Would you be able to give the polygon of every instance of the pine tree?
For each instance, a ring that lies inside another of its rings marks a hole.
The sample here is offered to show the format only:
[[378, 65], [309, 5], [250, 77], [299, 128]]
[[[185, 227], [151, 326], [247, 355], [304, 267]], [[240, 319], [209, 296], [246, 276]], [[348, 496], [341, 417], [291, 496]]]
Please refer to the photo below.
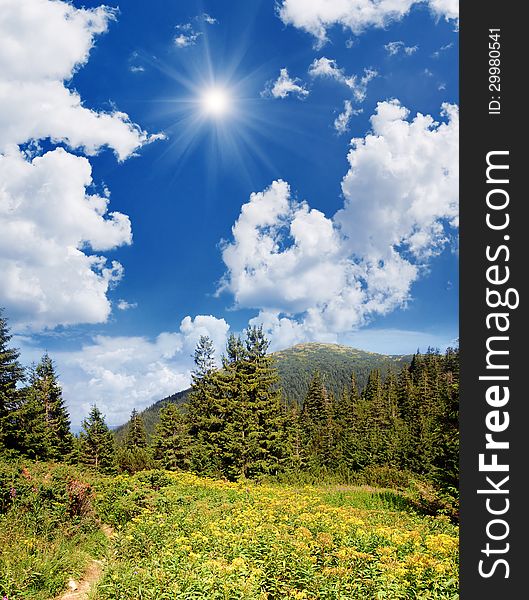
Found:
[[117, 449], [117, 460], [120, 471], [125, 471], [131, 473], [135, 473], [152, 467], [152, 459], [150, 450], [147, 446], [147, 438], [144, 421], [141, 415], [133, 408], [129, 423], [122, 446]]
[[29, 458], [36, 460], [46, 460], [48, 455], [48, 440], [44, 412], [44, 408], [37, 394], [35, 389], [31, 384], [36, 377], [35, 373], [36, 365], [32, 364], [30, 368], [29, 379], [30, 385], [21, 390], [22, 401], [17, 411], [18, 433], [18, 449], [21, 454]]
[[125, 448], [130, 450], [135, 449], [142, 449], [147, 447], [147, 437], [145, 429], [145, 425], [142, 417], [134, 407], [131, 414], [128, 430], [125, 437], [124, 444]]
[[[73, 437], [71, 433], [69, 417], [62, 395], [62, 391], [58, 382], [53, 361], [46, 352], [33, 371], [30, 384], [30, 407], [34, 401], [41, 407], [36, 416], [40, 413], [44, 421], [45, 453], [41, 458], [51, 460], [63, 460], [69, 456], [73, 449]], [[39, 425], [33, 420], [33, 426], [40, 430]]]
[[160, 411], [160, 419], [156, 427], [154, 441], [153, 445], [154, 457], [160, 464], [163, 468], [174, 470], [187, 469], [190, 465], [190, 439], [188, 433], [188, 427], [182, 414], [175, 404], [169, 403]]
[[435, 430], [433, 434], [435, 450], [432, 462], [432, 478], [445, 491], [456, 497], [459, 479], [459, 349], [447, 348], [443, 362], [443, 384], [440, 399], [440, 409], [437, 416]]
[[301, 411], [297, 402], [292, 402], [284, 407], [284, 428], [285, 460], [282, 462], [286, 470], [292, 472], [298, 472], [307, 467], [307, 456], [303, 442], [303, 432], [301, 420]]
[[219, 378], [216, 371], [213, 343], [209, 337], [201, 335], [194, 354], [195, 369], [192, 374], [192, 382], [191, 391], [185, 409], [189, 435], [192, 440], [190, 452], [190, 463], [193, 470], [210, 475], [220, 474], [220, 463], [218, 443], [218, 434], [224, 425], [224, 401], [219, 395]]
[[327, 391], [320, 373], [316, 371], [311, 381], [304, 402], [301, 416], [305, 450], [308, 458], [308, 463], [313, 467], [324, 467], [328, 469], [335, 469], [339, 460], [339, 428], [335, 418], [335, 412], [334, 399]]
[[20, 407], [22, 398], [17, 386], [24, 381], [24, 370], [19, 362], [19, 350], [9, 347], [9, 343], [12, 337], [10, 334], [6, 319], [3, 316], [3, 309], [0, 308], [0, 450], [5, 449], [17, 450], [20, 437], [20, 432], [17, 411]]
[[248, 390], [249, 408], [253, 424], [253, 431], [248, 431], [249, 463], [242, 473], [244, 477], [264, 474], [277, 474], [281, 467], [281, 463], [284, 455], [284, 417], [281, 404], [281, 393], [279, 385], [279, 376], [272, 357], [267, 353], [270, 343], [265, 337], [262, 326], [252, 326], [246, 332], [246, 338], [245, 342], [248, 360], [245, 364], [246, 383]]
[[94, 404], [88, 416], [82, 423], [83, 431], [81, 431], [79, 438], [79, 459], [81, 463], [88, 465], [104, 473], [114, 473], [116, 469], [116, 454], [113, 436], [105, 422], [104, 417], [98, 408]]
[[243, 478], [276, 473], [281, 469], [284, 456], [284, 429], [280, 390], [278, 384], [279, 378], [272, 358], [267, 353], [269, 343], [265, 338], [262, 327], [250, 327], [246, 332], [245, 342], [234, 336], [229, 337], [223, 363], [223, 369], [216, 374], [216, 399], [222, 416], [220, 428], [215, 437], [215, 443], [218, 449], [223, 473], [231, 479]]

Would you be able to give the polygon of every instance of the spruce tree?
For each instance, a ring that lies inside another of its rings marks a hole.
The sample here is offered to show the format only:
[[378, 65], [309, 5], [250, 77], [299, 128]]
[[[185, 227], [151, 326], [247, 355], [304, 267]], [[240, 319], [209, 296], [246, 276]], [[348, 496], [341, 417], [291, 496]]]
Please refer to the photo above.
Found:
[[21, 391], [21, 400], [20, 405], [16, 413], [16, 417], [18, 424], [18, 449], [21, 454], [35, 460], [46, 460], [48, 456], [48, 439], [43, 405], [38, 396], [36, 390], [33, 384], [36, 378], [36, 366], [34, 362], [29, 369], [29, 386], [24, 387]]
[[188, 427], [182, 414], [177, 406], [173, 403], [169, 403], [160, 411], [160, 419], [156, 427], [153, 445], [154, 457], [164, 469], [177, 470], [188, 469], [190, 465], [190, 439], [188, 433]]
[[17, 450], [20, 438], [20, 426], [17, 413], [21, 403], [21, 393], [16, 387], [24, 381], [24, 370], [19, 361], [19, 350], [9, 347], [9, 343], [12, 338], [6, 320], [3, 315], [3, 309], [0, 308], [0, 450], [5, 449]]
[[272, 358], [267, 353], [269, 344], [264, 335], [262, 327], [250, 327], [246, 332], [245, 342], [231, 335], [228, 341], [222, 370], [217, 373], [216, 382], [216, 395], [219, 407], [222, 412], [221, 426], [215, 438], [221, 460], [221, 467], [224, 474], [231, 479], [254, 477], [265, 474], [275, 474], [281, 469], [285, 450], [284, 426], [278, 375]]
[[[73, 437], [71, 433], [69, 417], [62, 395], [62, 391], [58, 382], [53, 361], [46, 352], [33, 371], [30, 386], [30, 406], [35, 401], [40, 407], [40, 413], [44, 421], [45, 453], [41, 458], [52, 460], [63, 460], [69, 456], [73, 449]], [[33, 423], [38, 429], [38, 424]]]
[[309, 465], [316, 468], [321, 467], [332, 469], [337, 467], [339, 444], [339, 429], [335, 419], [334, 399], [327, 391], [320, 373], [316, 371], [311, 381], [304, 402], [301, 416], [305, 450], [307, 455]]
[[356, 432], [356, 408], [360, 400], [360, 396], [354, 372], [351, 376], [350, 384], [348, 388], [344, 388], [338, 402], [336, 419], [338, 430], [339, 445], [340, 447], [339, 451], [340, 457], [346, 467], [352, 470], [356, 467], [354, 458], [356, 447], [356, 442], [355, 438]]
[[142, 417], [135, 408], [132, 411], [127, 432], [125, 437], [124, 444], [125, 448], [130, 450], [135, 449], [142, 449], [147, 447], [147, 438], [144, 421]]
[[219, 395], [213, 343], [209, 337], [201, 336], [194, 353], [195, 368], [192, 374], [192, 383], [191, 390], [185, 409], [189, 435], [192, 441], [190, 451], [191, 468], [196, 471], [210, 475], [220, 474], [220, 463], [218, 443], [218, 433], [224, 425], [224, 401]]
[[104, 417], [95, 404], [87, 417], [82, 424], [83, 429], [80, 434], [79, 439], [79, 458], [80, 462], [104, 473], [114, 473], [116, 469], [116, 454], [113, 436], [105, 422]]
[[443, 490], [453, 496], [457, 496], [458, 492], [459, 472], [459, 349], [447, 348], [442, 366], [443, 370], [443, 382], [442, 391], [439, 399], [440, 404], [433, 437], [435, 451], [432, 461], [432, 478]]
[[131, 415], [123, 442], [123, 446], [117, 449], [117, 460], [120, 471], [124, 471], [133, 473], [147, 469], [152, 467], [152, 460], [150, 450], [147, 446], [147, 438], [144, 421], [141, 415], [133, 408]]
[[263, 474], [277, 474], [281, 467], [281, 463], [284, 455], [284, 418], [281, 403], [281, 391], [279, 385], [279, 377], [273, 358], [267, 353], [270, 343], [265, 337], [262, 326], [252, 326], [247, 330], [245, 343], [247, 354], [247, 360], [245, 367], [250, 413], [252, 417], [253, 429], [248, 431], [249, 463], [243, 472], [243, 476], [253, 476]]

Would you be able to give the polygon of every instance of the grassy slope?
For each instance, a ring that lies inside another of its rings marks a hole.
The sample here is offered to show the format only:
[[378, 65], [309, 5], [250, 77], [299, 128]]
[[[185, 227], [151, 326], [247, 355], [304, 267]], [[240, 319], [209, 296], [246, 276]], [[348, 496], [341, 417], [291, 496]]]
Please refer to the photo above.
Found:
[[[324, 377], [330, 389], [335, 395], [339, 395], [344, 388], [350, 384], [351, 374], [354, 373], [360, 389], [364, 387], [370, 371], [377, 368], [385, 375], [389, 370], [398, 371], [411, 361], [411, 356], [392, 356], [368, 352], [337, 344], [307, 343], [273, 353], [281, 380], [281, 386], [287, 399], [301, 403], [306, 394], [311, 377], [317, 369]], [[188, 390], [184, 390], [157, 402], [142, 412], [148, 435], [152, 434], [161, 408], [169, 402], [181, 403], [185, 401]], [[119, 442], [127, 431], [127, 423], [114, 431]]]

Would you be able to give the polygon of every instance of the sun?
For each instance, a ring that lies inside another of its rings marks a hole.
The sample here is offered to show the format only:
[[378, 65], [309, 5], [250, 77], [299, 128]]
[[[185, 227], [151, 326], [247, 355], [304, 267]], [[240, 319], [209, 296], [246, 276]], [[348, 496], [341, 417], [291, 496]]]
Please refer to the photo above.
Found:
[[204, 92], [201, 98], [202, 109], [209, 115], [216, 118], [224, 116], [229, 111], [230, 105], [230, 98], [227, 90], [220, 88], [210, 88]]

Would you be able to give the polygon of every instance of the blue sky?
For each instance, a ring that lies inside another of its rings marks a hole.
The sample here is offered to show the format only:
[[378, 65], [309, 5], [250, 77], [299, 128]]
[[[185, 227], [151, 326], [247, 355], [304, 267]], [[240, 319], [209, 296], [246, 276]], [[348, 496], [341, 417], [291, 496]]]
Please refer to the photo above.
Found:
[[[47, 0], [12, 2], [10, 33], [30, 48], [12, 56], [4, 46], [6, 80], [22, 82], [28, 96], [0, 101], [12, 126], [0, 144], [0, 174], [15, 173], [3, 201], [16, 209], [4, 212], [6, 239], [20, 239], [31, 229], [36, 248], [16, 255], [0, 244], [0, 263], [6, 274], [1, 299], [27, 363], [47, 348], [56, 360], [75, 426], [93, 401], [101, 405], [112, 425], [124, 421], [133, 406], [140, 409], [188, 384], [192, 348], [199, 334], [211, 334], [220, 352], [228, 331], [240, 332], [250, 323], [263, 323], [275, 349], [303, 341], [335, 341], [385, 353], [407, 353], [430, 345], [444, 347], [458, 335], [457, 174], [458, 34], [452, 1], [402, 2], [401, 15], [379, 9], [355, 16], [354, 7], [372, 8], [370, 0], [347, 0], [344, 11], [328, 11], [328, 4], [315, 0], [308, 8], [297, 0], [209, 2], [155, 0], [108, 3], [105, 10], [96, 2], [76, 2], [51, 10]], [[204, 99], [213, 88], [224, 97], [226, 112], [208, 112]], [[52, 109], [40, 110], [40, 93]], [[60, 214], [60, 228], [50, 217]], [[43, 205], [34, 208], [35, 193]]]

